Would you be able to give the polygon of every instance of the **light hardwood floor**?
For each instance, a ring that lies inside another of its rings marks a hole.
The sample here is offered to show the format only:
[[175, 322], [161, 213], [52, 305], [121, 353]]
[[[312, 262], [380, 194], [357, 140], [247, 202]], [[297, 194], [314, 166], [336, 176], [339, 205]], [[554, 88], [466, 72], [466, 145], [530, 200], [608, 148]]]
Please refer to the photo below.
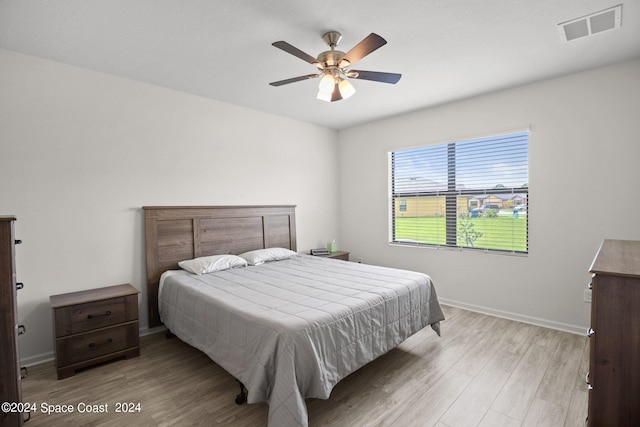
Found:
[[[480, 314], [443, 305], [447, 320], [442, 323], [442, 337], [438, 337], [430, 328], [426, 328], [395, 349], [346, 378], [336, 386], [329, 400], [307, 399], [310, 426], [363, 426], [378, 425], [455, 427], [482, 426], [582, 426], [587, 413], [587, 392], [584, 379], [588, 364], [588, 341], [585, 337]], [[168, 339], [161, 333], [141, 338], [141, 357], [118, 361], [82, 371], [67, 379], [57, 381], [53, 361], [29, 368], [29, 376], [23, 382], [23, 400], [37, 404], [38, 411], [31, 414], [30, 427], [66, 425], [83, 426], [180, 426], [205, 425], [266, 426], [268, 408], [266, 404], [236, 405], [233, 400], [240, 389], [234, 379], [205, 355], [175, 338]], [[40, 411], [43, 404], [53, 405], [108, 404], [108, 413], [45, 414]], [[140, 403], [140, 412], [114, 413], [117, 402]]]

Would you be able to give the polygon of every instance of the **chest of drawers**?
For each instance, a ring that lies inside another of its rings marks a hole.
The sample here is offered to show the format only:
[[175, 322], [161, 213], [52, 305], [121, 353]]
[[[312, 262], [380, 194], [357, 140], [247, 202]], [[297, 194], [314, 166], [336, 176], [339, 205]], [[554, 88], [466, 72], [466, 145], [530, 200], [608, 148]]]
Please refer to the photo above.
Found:
[[[14, 223], [17, 218], [10, 216], [0, 216], [0, 402], [21, 402], [21, 383], [19, 349], [18, 339], [19, 331], [17, 308], [17, 290], [21, 287], [16, 282], [15, 259], [15, 244], [19, 242], [14, 239]], [[21, 426], [23, 422], [22, 414], [8, 411], [0, 411], [0, 426]]]
[[605, 240], [602, 245], [591, 267], [592, 279], [592, 304], [590, 336], [590, 361], [587, 382], [589, 383], [588, 426], [640, 426], [640, 248], [640, 241]]
[[129, 358], [139, 355], [138, 290], [129, 284], [120, 285], [51, 296], [50, 301], [52, 311], [54, 330], [56, 364], [58, 380], [74, 375], [76, 370], [121, 357]]

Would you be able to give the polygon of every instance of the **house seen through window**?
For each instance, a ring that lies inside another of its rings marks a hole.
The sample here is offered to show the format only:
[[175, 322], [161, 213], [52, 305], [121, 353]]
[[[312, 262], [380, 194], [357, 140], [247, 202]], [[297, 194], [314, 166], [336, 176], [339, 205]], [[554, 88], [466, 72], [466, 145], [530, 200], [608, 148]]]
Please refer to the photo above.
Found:
[[390, 243], [447, 246], [524, 253], [528, 251], [528, 198], [529, 193], [528, 176], [528, 131], [509, 134], [394, 151], [389, 153], [390, 201]]

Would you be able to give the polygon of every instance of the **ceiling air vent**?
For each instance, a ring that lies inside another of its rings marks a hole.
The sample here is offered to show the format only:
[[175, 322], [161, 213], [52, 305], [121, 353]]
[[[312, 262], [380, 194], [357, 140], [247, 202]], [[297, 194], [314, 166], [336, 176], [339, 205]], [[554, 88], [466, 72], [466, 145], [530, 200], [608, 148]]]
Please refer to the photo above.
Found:
[[563, 41], [566, 42], [605, 31], [621, 27], [621, 20], [622, 4], [586, 16], [558, 24], [559, 31]]

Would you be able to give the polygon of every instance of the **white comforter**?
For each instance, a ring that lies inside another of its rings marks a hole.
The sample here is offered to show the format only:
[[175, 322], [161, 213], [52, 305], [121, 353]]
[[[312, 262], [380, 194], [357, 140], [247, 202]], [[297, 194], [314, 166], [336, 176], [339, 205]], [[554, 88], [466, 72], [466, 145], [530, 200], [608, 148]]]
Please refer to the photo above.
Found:
[[344, 377], [393, 348], [426, 325], [431, 325], [439, 334], [439, 321], [444, 319], [430, 278], [426, 274], [303, 255], [299, 255], [289, 259], [202, 275], [168, 275], [164, 278], [159, 298], [160, 314], [165, 325], [182, 340], [201, 350], [247, 387], [249, 403], [264, 401], [269, 402], [269, 426], [304, 426], [308, 424], [305, 398], [328, 398], [333, 387]]

